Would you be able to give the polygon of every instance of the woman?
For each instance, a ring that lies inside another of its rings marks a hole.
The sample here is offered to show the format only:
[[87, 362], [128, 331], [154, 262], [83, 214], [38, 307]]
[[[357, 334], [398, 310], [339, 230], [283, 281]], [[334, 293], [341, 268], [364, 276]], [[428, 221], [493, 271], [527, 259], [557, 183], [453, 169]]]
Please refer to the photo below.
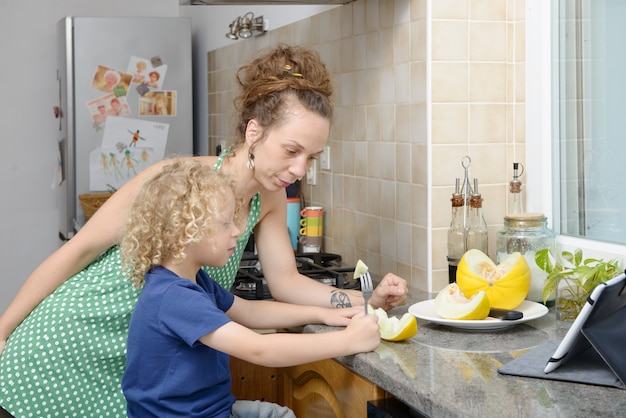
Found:
[[[161, 162], [145, 170], [118, 190], [76, 235], [35, 269], [0, 319], [0, 350], [4, 349], [0, 362], [0, 405], [16, 417], [31, 416], [125, 416], [125, 402], [119, 385], [124, 371], [127, 326], [138, 294], [120, 270], [120, 259], [117, 244], [133, 198], [145, 180], [167, 163]], [[240, 141], [219, 157], [205, 156], [194, 158], [234, 178], [237, 198], [247, 203], [238, 217], [248, 222], [237, 226], [242, 230], [235, 253], [224, 267], [207, 270], [210, 276], [226, 289], [231, 287], [245, 246], [253, 230], [259, 258], [272, 295], [278, 300], [303, 305], [343, 307], [364, 304], [360, 292], [333, 288], [298, 274], [286, 223], [286, 187], [304, 175], [312, 163], [322, 152], [328, 137], [333, 109], [331, 99], [332, 90], [329, 73], [315, 52], [304, 48], [281, 45], [268, 51], [240, 69], [236, 76], [242, 90], [236, 103], [239, 114], [237, 129]], [[406, 303], [407, 282], [390, 272], [383, 279], [370, 300], [372, 306], [386, 309]]]

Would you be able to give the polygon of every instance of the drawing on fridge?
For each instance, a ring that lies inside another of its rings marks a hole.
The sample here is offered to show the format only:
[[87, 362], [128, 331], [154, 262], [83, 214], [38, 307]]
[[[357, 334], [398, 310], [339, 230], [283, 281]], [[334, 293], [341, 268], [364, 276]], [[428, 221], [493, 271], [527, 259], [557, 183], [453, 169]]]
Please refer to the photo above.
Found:
[[57, 61], [57, 77], [59, 88], [58, 171], [54, 186], [59, 190], [59, 237], [63, 240], [69, 239], [85, 224], [85, 215], [80, 205], [78, 196], [82, 194], [104, 192], [117, 189], [149, 165], [173, 155], [191, 155], [193, 151], [192, 68], [191, 23], [189, 18], [175, 17], [150, 18], [132, 17], [65, 17], [57, 23], [58, 46]]

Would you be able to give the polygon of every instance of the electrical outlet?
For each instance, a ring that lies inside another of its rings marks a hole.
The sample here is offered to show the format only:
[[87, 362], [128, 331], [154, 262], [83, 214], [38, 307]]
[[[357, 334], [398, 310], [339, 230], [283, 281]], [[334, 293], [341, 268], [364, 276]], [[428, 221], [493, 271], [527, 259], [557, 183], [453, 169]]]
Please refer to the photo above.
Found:
[[316, 174], [317, 176], [316, 168], [316, 161], [312, 161], [314, 162], [308, 170], [306, 176], [306, 180], [308, 185], [316, 185]]
[[325, 146], [321, 155], [320, 156], [319, 160], [320, 164], [320, 169], [325, 170], [330, 170], [330, 148], [329, 146]]

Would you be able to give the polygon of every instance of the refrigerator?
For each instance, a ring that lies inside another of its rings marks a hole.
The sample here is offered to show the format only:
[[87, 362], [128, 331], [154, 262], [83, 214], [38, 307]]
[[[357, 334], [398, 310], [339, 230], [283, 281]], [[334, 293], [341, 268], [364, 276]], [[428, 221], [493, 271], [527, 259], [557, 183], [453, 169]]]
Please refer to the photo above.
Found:
[[169, 156], [193, 154], [192, 64], [191, 21], [185, 17], [65, 17], [58, 22], [57, 76], [59, 91], [59, 105], [54, 107], [58, 122], [58, 167], [53, 186], [59, 191], [59, 238], [69, 240], [87, 221], [79, 201], [79, 195], [112, 191], [116, 190], [148, 166]]

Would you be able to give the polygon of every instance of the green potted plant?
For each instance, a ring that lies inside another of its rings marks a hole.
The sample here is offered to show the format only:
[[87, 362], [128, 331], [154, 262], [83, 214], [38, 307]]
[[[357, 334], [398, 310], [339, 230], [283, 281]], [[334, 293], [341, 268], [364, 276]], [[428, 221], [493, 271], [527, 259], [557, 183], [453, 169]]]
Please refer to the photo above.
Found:
[[557, 321], [573, 321], [584, 305], [588, 296], [596, 286], [613, 278], [619, 274], [621, 270], [618, 260], [614, 259], [607, 261], [603, 259], [589, 258], [583, 259], [583, 253], [581, 249], [575, 249], [573, 253], [569, 251], [563, 251], [559, 254], [554, 248], [546, 248], [536, 252], [535, 259], [537, 266], [548, 274], [545, 280], [542, 295], [544, 303], [554, 295]]

